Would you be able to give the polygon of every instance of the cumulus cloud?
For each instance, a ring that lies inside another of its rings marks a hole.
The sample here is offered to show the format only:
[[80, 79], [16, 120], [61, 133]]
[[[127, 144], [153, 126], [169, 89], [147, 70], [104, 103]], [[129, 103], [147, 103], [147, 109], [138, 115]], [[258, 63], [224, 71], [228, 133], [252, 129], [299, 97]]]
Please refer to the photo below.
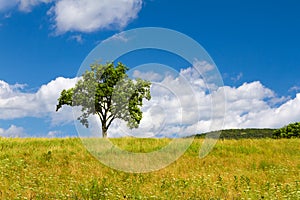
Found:
[[300, 104], [300, 94], [297, 94], [295, 98], [290, 100], [278, 107], [273, 108], [267, 107], [264, 109], [254, 112], [250, 112], [246, 115], [244, 117], [240, 126], [245, 127], [253, 127], [262, 128], [266, 127], [277, 128], [290, 123], [300, 121], [300, 113], [296, 111], [299, 108]]
[[[185, 136], [215, 130], [219, 130], [220, 127], [215, 127], [214, 124], [222, 124], [225, 119], [223, 129], [238, 128], [277, 128], [296, 121], [300, 121], [300, 113], [295, 111], [300, 105], [300, 93], [293, 100], [286, 97], [278, 97], [275, 92], [266, 87], [258, 81], [243, 84], [238, 87], [234, 87], [224, 86], [208, 93], [207, 85], [199, 73], [197, 75], [194, 68], [189, 68], [181, 70], [179, 76], [165, 76], [163, 80], [153, 83], [151, 90], [152, 97], [151, 101], [145, 101], [142, 109], [144, 113], [139, 129], [135, 129], [131, 130], [126, 127], [126, 123], [117, 120], [112, 126], [110, 130], [110, 137], [130, 136], [147, 137], [172, 137]], [[135, 71], [134, 74], [148, 77], [152, 77], [154, 73], [148, 73]], [[218, 109], [218, 105], [222, 103], [224, 99], [227, 107], [225, 115], [222, 108]], [[224, 91], [226, 98], [221, 98]], [[215, 98], [215, 105], [213, 105], [212, 98]], [[274, 102], [281, 103], [275, 106]], [[214, 108], [216, 113], [212, 113]]]
[[203, 75], [205, 73], [213, 70], [214, 68], [214, 66], [210, 64], [205, 61], [200, 61], [197, 59], [195, 59], [193, 63], [194, 70], [195, 68], [199, 73]]
[[59, 77], [45, 85], [42, 85], [36, 93], [28, 93], [20, 91], [20, 87], [24, 85], [17, 84], [15, 85], [10, 85], [4, 81], [0, 81], [0, 119], [14, 119], [26, 117], [51, 117], [53, 124], [60, 123], [71, 117], [72, 113], [67, 108], [61, 109], [64, 111], [59, 115], [55, 111], [57, 100], [62, 90], [70, 88], [74, 86], [78, 79], [76, 78], [71, 79]]
[[[201, 133], [213, 130], [235, 128], [277, 128], [292, 122], [300, 121], [300, 113], [297, 111], [300, 106], [300, 94], [297, 94], [295, 98], [281, 97], [258, 81], [245, 83], [237, 87], [223, 86], [213, 90], [208, 90], [208, 84], [201, 78], [201, 74], [195, 72], [193, 68], [181, 69], [177, 75], [171, 74], [157, 74], [154, 72], [136, 71], [132, 72], [138, 77], [141, 76], [153, 79], [151, 90], [152, 99], [149, 101], [144, 100], [143, 113], [143, 117], [139, 129], [128, 130], [126, 123], [116, 119], [110, 128], [109, 133], [110, 137], [130, 136], [145, 137], [170, 137], [187, 136], [197, 133]], [[49, 118], [52, 126], [58, 126], [67, 124], [73, 121], [72, 107], [64, 106], [59, 112], [55, 112], [55, 107], [61, 90], [69, 88], [74, 86], [78, 78], [70, 79], [60, 77], [40, 87], [36, 93], [29, 93], [23, 92], [25, 85], [20, 84], [10, 85], [4, 81], [0, 81], [0, 119], [4, 120], [9, 119], [14, 119], [26, 117]], [[97, 117], [90, 117], [91, 123], [90, 129], [93, 136], [101, 135], [101, 123]], [[0, 129], [0, 135], [7, 135], [18, 136], [18, 133], [24, 133], [24, 129], [12, 125], [8, 130]], [[52, 131], [48, 133], [49, 138], [62, 134], [58, 131]], [[227, 109], [225, 114], [222, 105], [225, 100]], [[215, 124], [221, 125], [224, 120], [224, 126], [215, 126]], [[222, 97], [225, 92], [226, 98]]]
[[[180, 70], [179, 74], [169, 73], [159, 74], [151, 71], [147, 72], [140, 72], [136, 69], [133, 73], [134, 77], [141, 77], [152, 80], [152, 85], [151, 90], [152, 100], [144, 102], [143, 111], [143, 118], [138, 129], [133, 129], [131, 130], [126, 127], [126, 123], [119, 121], [113, 124], [109, 134], [110, 137], [130, 136], [147, 137], [182, 137], [205, 131], [210, 130], [212, 110], [212, 106], [211, 95], [206, 93], [212, 88], [207, 88], [207, 83], [201, 78], [202, 74], [211, 70], [211, 66], [204, 62], [199, 62], [197, 65], [198, 68], [192, 67]], [[200, 70], [200, 66], [205, 68]]]
[[119, 29], [124, 27], [132, 20], [136, 18], [138, 13], [142, 7], [142, 0], [103, 0], [99, 1], [91, 0], [60, 0], [49, 10], [48, 14], [52, 16], [55, 23], [54, 27], [55, 27], [57, 33], [62, 34], [69, 31], [87, 32], [92, 32], [97, 30], [111, 28], [115, 29]]
[[22, 127], [18, 127], [14, 125], [12, 125], [7, 129], [6, 130], [1, 128], [0, 129], [0, 137], [10, 137], [14, 138], [19, 137], [26, 137], [27, 135], [24, 128]]
[[35, 7], [42, 4], [50, 4], [51, 7], [46, 14], [49, 16], [56, 34], [63, 34], [67, 32], [81, 32], [88, 33], [104, 29], [121, 29], [127, 26], [129, 22], [137, 18], [138, 14], [142, 7], [143, 1], [141, 0], [0, 0], [0, 12], [8, 11], [8, 10], [16, 8], [20, 11], [25, 12], [30, 12]]

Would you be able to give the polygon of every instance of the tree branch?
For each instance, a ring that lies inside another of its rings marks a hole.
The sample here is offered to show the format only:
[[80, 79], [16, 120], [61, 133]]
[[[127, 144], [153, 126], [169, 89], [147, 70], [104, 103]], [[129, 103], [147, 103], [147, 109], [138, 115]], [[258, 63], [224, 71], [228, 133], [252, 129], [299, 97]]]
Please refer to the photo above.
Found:
[[113, 117], [109, 122], [107, 126], [107, 130], [108, 129], [112, 122], [115, 118], [115, 116], [113, 116]]
[[103, 120], [103, 117], [101, 113], [97, 112], [97, 114], [99, 117], [102, 123]]

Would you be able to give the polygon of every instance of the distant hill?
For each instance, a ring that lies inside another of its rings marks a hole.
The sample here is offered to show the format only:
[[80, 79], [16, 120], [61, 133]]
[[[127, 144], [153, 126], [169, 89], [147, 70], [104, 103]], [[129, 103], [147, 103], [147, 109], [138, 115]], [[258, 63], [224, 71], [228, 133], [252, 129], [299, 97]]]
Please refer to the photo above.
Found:
[[[222, 139], [244, 139], [249, 138], [247, 139], [256, 138], [271, 138], [273, 137], [273, 133], [275, 129], [256, 129], [253, 128], [249, 129], [234, 129], [222, 130], [219, 138]], [[217, 132], [215, 131], [211, 132], [202, 134], [198, 134], [194, 137], [198, 138], [202, 138], [206, 136], [208, 134], [213, 134]]]

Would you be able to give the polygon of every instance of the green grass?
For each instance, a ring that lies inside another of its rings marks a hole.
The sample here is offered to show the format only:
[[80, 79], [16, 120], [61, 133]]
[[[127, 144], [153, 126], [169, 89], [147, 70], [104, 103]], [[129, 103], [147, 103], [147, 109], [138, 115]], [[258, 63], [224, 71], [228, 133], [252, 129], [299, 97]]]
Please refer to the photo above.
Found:
[[[199, 159], [198, 155], [203, 139], [196, 139], [186, 153], [179, 159], [168, 167], [155, 172], [142, 174], [134, 174], [117, 171], [109, 168], [98, 162], [84, 147], [79, 139], [8, 139], [0, 138], [0, 199], [263, 199], [300, 199], [300, 139], [281, 140], [264, 139], [220, 140], [210, 154], [205, 158]], [[152, 152], [171, 142], [167, 139], [139, 139], [127, 138], [125, 139], [115, 139], [111, 141], [121, 148], [134, 152]]]

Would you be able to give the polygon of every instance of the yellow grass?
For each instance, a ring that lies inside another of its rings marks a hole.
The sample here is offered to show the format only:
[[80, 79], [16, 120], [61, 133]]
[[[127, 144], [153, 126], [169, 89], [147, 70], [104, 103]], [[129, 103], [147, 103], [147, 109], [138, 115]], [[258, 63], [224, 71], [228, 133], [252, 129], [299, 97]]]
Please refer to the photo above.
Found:
[[[79, 139], [8, 139], [0, 138], [0, 199], [263, 199], [300, 199], [300, 139], [283, 139], [279, 140], [267, 139], [253, 140], [249, 139], [239, 140], [229, 140], [219, 141], [211, 153], [203, 159], [199, 159], [199, 149], [203, 141], [202, 139], [196, 139], [186, 153], [179, 159], [168, 167], [152, 173], [135, 174], [122, 172], [111, 169], [102, 164], [87, 151]], [[169, 139], [139, 139], [128, 138], [124, 139], [113, 139], [112, 142], [121, 148], [134, 152], [150, 152], [158, 149], [169, 143]]]

